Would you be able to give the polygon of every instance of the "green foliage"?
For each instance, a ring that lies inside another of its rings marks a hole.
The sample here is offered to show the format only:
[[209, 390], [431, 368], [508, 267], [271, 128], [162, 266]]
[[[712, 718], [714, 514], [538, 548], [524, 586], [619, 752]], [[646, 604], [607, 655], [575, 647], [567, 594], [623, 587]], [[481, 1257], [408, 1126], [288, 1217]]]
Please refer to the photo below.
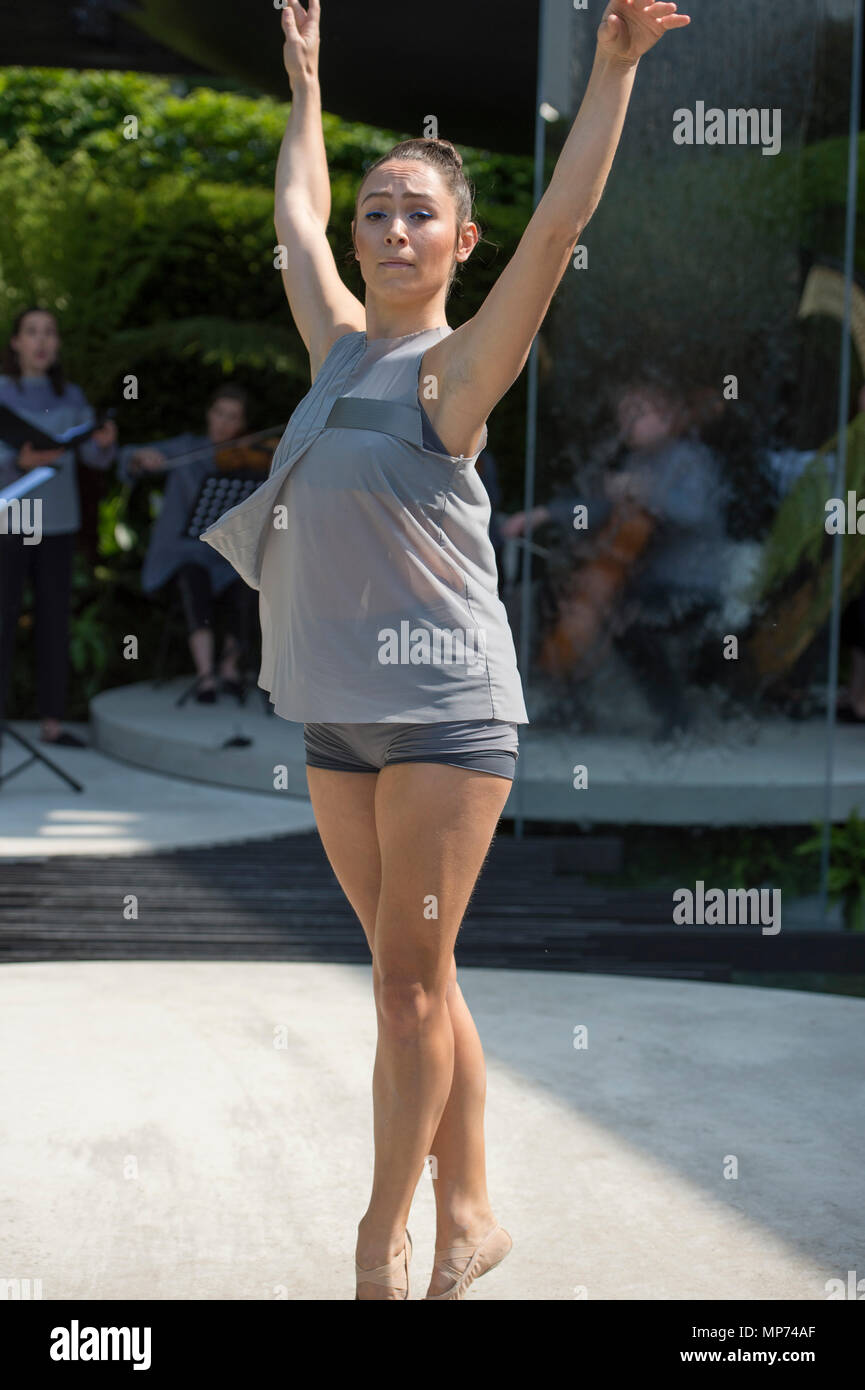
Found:
[[[865, 822], [858, 813], [858, 807], [853, 807], [845, 823], [832, 825], [830, 829], [830, 864], [828, 874], [828, 887], [831, 898], [845, 902], [847, 925], [855, 931], [865, 930]], [[796, 848], [795, 854], [816, 856], [822, 849], [822, 828], [819, 822], [814, 824], [815, 835]]]
[[[60, 164], [77, 151], [87, 152], [96, 163], [109, 164], [124, 187], [145, 189], [158, 174], [175, 173], [184, 179], [272, 188], [276, 157], [290, 106], [267, 97], [251, 98], [202, 86], [187, 78], [169, 80], [133, 73], [12, 67], [0, 70], [0, 154], [28, 135], [54, 164]], [[323, 125], [332, 182], [351, 190], [367, 165], [386, 153], [393, 143], [417, 132], [388, 131], [360, 123], [345, 122], [325, 111]], [[492, 207], [516, 207], [521, 217], [531, 206], [533, 171], [532, 159], [465, 147], [463, 151], [467, 171], [478, 187], [484, 217]], [[132, 114], [139, 120], [138, 140], [124, 137], [124, 119]]]
[[[832, 476], [827, 466], [827, 455], [837, 450], [838, 438], [836, 434], [819, 449], [780, 503], [769, 535], [764, 546], [759, 570], [753, 582], [752, 601], [760, 602], [797, 571], [812, 570], [823, 564], [814, 599], [815, 610], [824, 611], [831, 600], [831, 568], [823, 562], [829, 560], [834, 539], [826, 533], [826, 502], [834, 493]], [[859, 413], [847, 429], [846, 479], [841, 495], [845, 500], [848, 488], [861, 495], [865, 490], [865, 413]], [[847, 593], [860, 576], [865, 559], [859, 547], [848, 543], [844, 546], [842, 564], [842, 593]]]
[[[287, 309], [280, 277], [274, 267], [273, 174], [289, 108], [286, 104], [135, 73], [19, 68], [0, 70], [0, 196], [13, 211], [0, 232], [0, 332], [7, 328], [18, 308], [36, 298], [61, 314], [64, 363], [94, 403], [118, 405], [123, 439], [141, 441], [200, 427], [206, 397], [229, 374], [252, 393], [252, 429], [284, 421], [309, 385], [308, 358]], [[465, 149], [466, 168], [478, 187], [478, 217], [485, 236], [456, 282], [448, 310], [455, 326], [476, 311], [515, 248], [532, 211], [532, 160]], [[342, 121], [326, 113], [323, 118], [332, 188], [331, 245], [340, 270], [355, 295], [365, 296], [356, 262], [347, 259], [356, 189], [365, 167], [405, 134]], [[525, 436], [523, 383], [497, 408], [492, 441], [514, 507], [518, 502]], [[131, 372], [140, 378], [138, 400], [123, 399], [123, 377]], [[125, 138], [130, 116], [138, 121], [137, 139]]]
[[[5, 341], [17, 310], [34, 301], [53, 309], [59, 318], [64, 366], [95, 406], [116, 406], [122, 443], [152, 441], [202, 427], [207, 398], [228, 376], [250, 391], [250, 429], [282, 426], [309, 385], [309, 358], [292, 322], [274, 260], [273, 177], [289, 105], [146, 74], [18, 68], [0, 69], [0, 336]], [[164, 601], [142, 600], [138, 581], [152, 525], [149, 485], [122, 486], [112, 477], [98, 506], [98, 567], [76, 560], [71, 653], [77, 678], [71, 685], [70, 715], [81, 718], [92, 693], [150, 674], [164, 619]], [[454, 327], [475, 312], [513, 252], [532, 211], [532, 160], [463, 148], [467, 172], [476, 184], [483, 239], [455, 285], [447, 314]], [[361, 300], [365, 293], [356, 262], [347, 260], [356, 189], [365, 168], [409, 132], [389, 132], [325, 115], [323, 121], [332, 187], [331, 245], [341, 274]], [[509, 505], [519, 506], [525, 432], [523, 382], [497, 407], [492, 439]], [[32, 709], [34, 669], [31, 614], [23, 612], [13, 679], [12, 707]], [[137, 632], [143, 659], [134, 670], [105, 634]], [[168, 673], [186, 672], [190, 658], [181, 634], [169, 650]], [[125, 378], [137, 377], [138, 397], [126, 400]], [[128, 139], [131, 115], [137, 120], [137, 139]]]
[[[802, 839], [802, 830], [795, 826], [754, 826], [711, 828], [697, 826], [676, 828], [628, 826], [626, 866], [623, 873], [610, 876], [598, 876], [598, 881], [620, 886], [677, 887], [684, 882], [702, 879], [705, 883], [747, 887], [769, 884], [792, 896], [816, 892], [815, 873], [812, 865], [793, 858], [792, 852]], [[623, 833], [622, 826], [597, 826], [596, 833]]]
[[[842, 262], [844, 254], [849, 154], [849, 143], [846, 138], [834, 137], [804, 148], [801, 153], [802, 169], [799, 195], [802, 218], [802, 244], [809, 247], [818, 246], [823, 254]], [[858, 172], [857, 205], [860, 227], [865, 216], [865, 135], [860, 135], [858, 143]], [[865, 237], [857, 235], [854, 248], [855, 266], [859, 275], [865, 275]]]
[[18, 309], [34, 302], [55, 309], [63, 325], [64, 358], [75, 377], [86, 379], [90, 394], [102, 395], [117, 369], [111, 337], [124, 321], [171, 238], [170, 219], [173, 204], [184, 196], [177, 186], [161, 190], [162, 218], [156, 218], [139, 195], [99, 179], [87, 154], [77, 152], [61, 167], [56, 169], [27, 136], [0, 161], [0, 198], [5, 212], [0, 224], [0, 318], [7, 326]]

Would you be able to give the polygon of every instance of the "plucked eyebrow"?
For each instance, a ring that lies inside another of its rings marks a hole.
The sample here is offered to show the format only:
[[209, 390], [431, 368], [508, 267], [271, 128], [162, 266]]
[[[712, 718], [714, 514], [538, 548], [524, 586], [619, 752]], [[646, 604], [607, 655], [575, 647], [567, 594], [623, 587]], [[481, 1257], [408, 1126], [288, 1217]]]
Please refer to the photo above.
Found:
[[[430, 201], [434, 201], [433, 195], [427, 192], [410, 190], [406, 189], [404, 194], [408, 198], [416, 198]], [[394, 196], [387, 190], [378, 190], [369, 193], [362, 199], [361, 206], [371, 198], [391, 198]]]

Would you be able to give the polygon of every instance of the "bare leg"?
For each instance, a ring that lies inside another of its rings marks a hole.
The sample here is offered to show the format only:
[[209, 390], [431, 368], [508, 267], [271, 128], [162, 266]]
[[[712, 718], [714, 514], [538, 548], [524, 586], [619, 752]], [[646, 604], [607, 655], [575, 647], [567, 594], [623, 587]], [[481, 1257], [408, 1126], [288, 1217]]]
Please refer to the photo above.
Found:
[[240, 674], [238, 667], [238, 658], [240, 651], [239, 643], [232, 633], [227, 633], [224, 639], [220, 667], [220, 675], [227, 680], [239, 680]]
[[508, 780], [439, 763], [404, 763], [387, 767], [378, 775], [375, 808], [381, 859], [381, 884], [374, 939], [373, 974], [380, 1037], [373, 1080], [376, 1150], [372, 1196], [359, 1228], [360, 1264], [383, 1263], [400, 1251], [414, 1191], [443, 1114], [453, 1083], [455, 1043], [446, 997], [450, 979], [453, 948], [462, 918], [511, 787]]
[[214, 641], [212, 628], [205, 626], [194, 630], [189, 635], [189, 645], [197, 674], [201, 677], [199, 689], [213, 689], [215, 684], [212, 674], [214, 650]]
[[[448, 1004], [454, 1039], [455, 1062], [451, 1090], [431, 1147], [435, 1173], [434, 1184], [437, 1219], [435, 1246], [439, 1249], [458, 1244], [477, 1244], [496, 1223], [487, 1190], [484, 1127], [484, 1113], [486, 1094], [486, 1072], [484, 1055], [475, 1024], [457, 981], [455, 967], [453, 985]], [[447, 1273], [434, 1270], [427, 1292], [432, 1295], [443, 1292], [453, 1280]], [[457, 1257], [451, 1261], [457, 1268], [464, 1267], [468, 1260]]]
[[[456, 980], [456, 971], [452, 950], [448, 962], [445, 996], [454, 1044], [451, 1086], [431, 1144], [421, 1147], [421, 1164], [429, 1153], [436, 1159], [437, 1247], [482, 1237], [494, 1222], [486, 1190], [483, 1118], [486, 1084], [483, 1054], [474, 1024]], [[343, 773], [307, 768], [307, 778], [316, 819], [326, 853], [349, 902], [357, 914], [373, 954], [381, 877], [381, 863], [375, 816], [376, 774]], [[360, 1225], [356, 1258], [364, 1268], [387, 1261], [402, 1251], [403, 1235], [398, 1231], [383, 1248], [366, 1213]], [[493, 788], [493, 810], [479, 844], [479, 868], [511, 786], [503, 779], [481, 773], [464, 775]], [[376, 1285], [360, 1285], [359, 1296], [374, 1298], [387, 1296], [387, 1290]], [[461, 770], [428, 764], [419, 766], [461, 776]], [[447, 1281], [440, 1275], [429, 1285], [433, 1294]], [[398, 769], [413, 766], [404, 764], [388, 770], [389, 776]]]

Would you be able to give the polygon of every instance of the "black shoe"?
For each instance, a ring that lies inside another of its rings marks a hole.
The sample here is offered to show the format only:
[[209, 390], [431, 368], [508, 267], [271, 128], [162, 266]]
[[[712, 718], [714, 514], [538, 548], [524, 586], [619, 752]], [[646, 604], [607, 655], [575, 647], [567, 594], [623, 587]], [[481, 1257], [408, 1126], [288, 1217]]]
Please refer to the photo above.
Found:
[[860, 724], [865, 724], [865, 716], [858, 715], [851, 707], [846, 706], [836, 710], [836, 718], [837, 722]]
[[43, 735], [40, 735], [40, 741], [51, 744], [67, 747], [77, 747], [82, 748], [90, 746], [85, 742], [69, 731], [65, 730], [54, 738], [47, 738]]
[[217, 700], [217, 691], [213, 688], [208, 689], [198, 689], [194, 697], [198, 703], [209, 704], [215, 704]]
[[223, 692], [236, 698], [241, 702], [245, 692], [244, 684], [240, 681], [222, 677], [220, 687]]

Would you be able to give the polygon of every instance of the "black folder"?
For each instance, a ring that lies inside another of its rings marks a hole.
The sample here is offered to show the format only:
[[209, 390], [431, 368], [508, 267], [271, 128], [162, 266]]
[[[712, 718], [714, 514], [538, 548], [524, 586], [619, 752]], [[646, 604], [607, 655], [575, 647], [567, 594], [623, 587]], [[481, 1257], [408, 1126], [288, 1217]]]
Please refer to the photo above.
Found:
[[71, 427], [57, 436], [53, 436], [28, 421], [6, 406], [0, 403], [0, 440], [11, 448], [19, 449], [28, 441], [35, 450], [48, 451], [60, 448], [64, 449], [89, 437], [99, 426], [95, 423]]

